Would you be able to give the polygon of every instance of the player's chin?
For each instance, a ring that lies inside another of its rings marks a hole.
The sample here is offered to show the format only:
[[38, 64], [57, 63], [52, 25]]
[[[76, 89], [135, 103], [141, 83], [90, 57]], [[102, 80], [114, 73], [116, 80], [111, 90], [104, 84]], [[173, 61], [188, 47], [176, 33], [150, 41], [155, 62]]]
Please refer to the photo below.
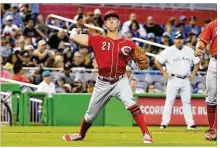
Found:
[[115, 27], [111, 27], [110, 26], [109, 31], [114, 32], [115, 32], [117, 28]]

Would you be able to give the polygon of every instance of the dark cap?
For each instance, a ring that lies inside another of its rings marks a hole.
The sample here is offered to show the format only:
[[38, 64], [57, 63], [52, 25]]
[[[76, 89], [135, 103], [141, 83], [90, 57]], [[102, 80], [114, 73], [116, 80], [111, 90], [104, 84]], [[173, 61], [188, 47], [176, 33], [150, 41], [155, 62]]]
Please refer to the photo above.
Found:
[[176, 26], [177, 28], [185, 25], [182, 23], [178, 23]]
[[117, 11], [111, 10], [110, 10], [106, 12], [104, 16], [104, 20], [106, 21], [108, 17], [115, 17], [119, 19], [119, 17]]
[[184, 35], [180, 32], [178, 30], [175, 34], [174, 39], [184, 39], [183, 36]]
[[196, 16], [190, 16], [189, 20], [191, 21], [192, 20], [197, 20]]

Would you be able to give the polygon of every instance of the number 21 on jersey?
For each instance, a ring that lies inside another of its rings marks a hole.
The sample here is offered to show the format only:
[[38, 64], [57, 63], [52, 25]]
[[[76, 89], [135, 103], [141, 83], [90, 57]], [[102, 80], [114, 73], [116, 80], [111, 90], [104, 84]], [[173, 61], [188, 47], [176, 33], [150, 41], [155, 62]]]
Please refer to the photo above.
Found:
[[[102, 42], [102, 50], [108, 50], [109, 52], [110, 48], [110, 42], [106, 43], [108, 42]], [[107, 46], [107, 47], [106, 48], [106, 46]]]

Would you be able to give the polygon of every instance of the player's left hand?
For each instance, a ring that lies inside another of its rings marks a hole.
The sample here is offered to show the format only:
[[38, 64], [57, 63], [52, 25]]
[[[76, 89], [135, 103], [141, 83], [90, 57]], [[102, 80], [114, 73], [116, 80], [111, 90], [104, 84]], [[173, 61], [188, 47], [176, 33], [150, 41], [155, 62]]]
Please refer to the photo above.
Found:
[[188, 76], [188, 78], [191, 82], [195, 77], [195, 75], [191, 74], [192, 75]]

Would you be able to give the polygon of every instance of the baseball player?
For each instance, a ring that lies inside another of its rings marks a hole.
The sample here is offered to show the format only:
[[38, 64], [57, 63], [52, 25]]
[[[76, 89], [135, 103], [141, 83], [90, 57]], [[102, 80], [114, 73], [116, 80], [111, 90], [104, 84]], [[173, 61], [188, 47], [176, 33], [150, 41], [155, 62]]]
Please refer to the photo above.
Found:
[[[162, 118], [161, 128], [163, 129], [167, 127], [170, 121], [171, 117], [171, 113], [173, 105], [174, 104], [177, 93], [180, 93], [181, 98], [183, 106], [184, 117], [187, 125], [187, 129], [197, 129], [197, 127], [194, 122], [191, 109], [191, 89], [190, 80], [193, 80], [199, 68], [200, 59], [194, 56], [194, 50], [191, 48], [183, 45], [184, 41], [183, 34], [180, 32], [176, 32], [175, 36], [174, 37], [174, 45], [171, 46], [162, 51], [159, 55], [155, 60], [155, 64], [167, 80], [168, 80], [167, 85], [166, 99]], [[192, 65], [194, 65], [194, 68], [191, 75], [189, 75]], [[165, 71], [161, 65], [165, 64], [167, 71]]]
[[206, 99], [207, 107], [207, 111], [209, 126], [209, 130], [206, 131], [205, 140], [209, 140], [212, 141], [217, 140], [217, 20], [213, 20], [215, 21], [210, 22], [204, 29], [199, 36], [199, 40], [196, 46], [195, 55], [196, 56], [200, 57], [203, 51], [207, 44], [211, 44], [210, 49], [211, 58], [209, 64], [206, 80], [207, 94]]
[[119, 32], [118, 32], [120, 24], [119, 16], [116, 11], [110, 10], [104, 14], [105, 26], [109, 29], [106, 36], [95, 35], [97, 36], [85, 35], [86, 34], [77, 35], [77, 31], [71, 35], [70, 39], [82, 45], [87, 46], [91, 46], [94, 52], [95, 58], [97, 61], [99, 72], [98, 70], [99, 75], [97, 78], [94, 90], [87, 110], [83, 120], [81, 126], [80, 132], [75, 134], [69, 135], [65, 135], [61, 138], [66, 141], [75, 141], [84, 139], [86, 135], [87, 131], [91, 126], [100, 111], [110, 99], [113, 95], [114, 96], [119, 99], [131, 113], [138, 126], [139, 126], [143, 134], [143, 139], [144, 143], [151, 143], [153, 142], [152, 138], [144, 121], [143, 115], [139, 107], [137, 106], [133, 97], [132, 91], [129, 85], [129, 80], [125, 74], [126, 70], [126, 66], [133, 57], [137, 64], [140, 69], [146, 69], [149, 65], [149, 61], [142, 49], [129, 40], [126, 39], [119, 36]]

